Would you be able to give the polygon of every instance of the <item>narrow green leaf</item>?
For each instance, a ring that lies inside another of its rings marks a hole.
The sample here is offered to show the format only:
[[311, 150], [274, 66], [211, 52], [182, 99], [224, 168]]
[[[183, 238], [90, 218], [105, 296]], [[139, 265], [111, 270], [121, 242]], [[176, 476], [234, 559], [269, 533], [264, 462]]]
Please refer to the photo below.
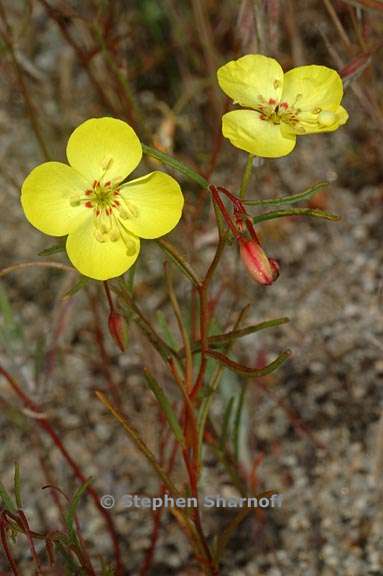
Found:
[[79, 502], [81, 497], [87, 489], [90, 484], [94, 478], [90, 477], [76, 490], [75, 494], [74, 494], [65, 518], [68, 531], [69, 540], [71, 544], [77, 544], [77, 539], [76, 530], [74, 524], [75, 516]]
[[201, 282], [197, 275], [191, 267], [190, 265], [171, 243], [166, 240], [162, 239], [157, 239], [156, 242], [160, 247], [171, 259], [185, 276], [187, 276], [196, 287], [200, 287]]
[[159, 353], [166, 362], [168, 358], [170, 356], [178, 357], [176, 351], [165, 342], [157, 333], [153, 328], [151, 323], [149, 322], [135, 303], [133, 298], [129, 293], [128, 289], [125, 283], [121, 279], [120, 284], [120, 289], [112, 288], [128, 306], [128, 310], [125, 308], [123, 312], [129, 322], [133, 314], [134, 320], [149, 340], [153, 346]]
[[340, 220], [340, 217], [334, 214], [323, 211], [318, 209], [302, 208], [296, 208], [294, 209], [290, 209], [267, 212], [263, 214], [253, 217], [253, 223], [256, 224], [263, 221], [266, 221], [278, 218], [292, 216], [306, 216], [320, 218], [332, 221], [336, 221]]
[[5, 487], [0, 480], [0, 498], [2, 502], [5, 509], [10, 512], [16, 512], [17, 510], [10, 495], [8, 493]]
[[156, 313], [156, 318], [158, 322], [160, 328], [160, 332], [162, 335], [166, 344], [172, 348], [177, 348], [177, 342], [170, 327], [162, 310], [158, 310]]
[[6, 291], [2, 285], [0, 285], [0, 313], [4, 320], [5, 325], [7, 329], [13, 328], [15, 324], [13, 311], [7, 295]]
[[15, 463], [14, 480], [14, 491], [16, 503], [16, 505], [18, 509], [22, 509], [21, 487], [20, 468], [18, 463]]
[[208, 188], [209, 182], [202, 176], [195, 171], [193, 169], [165, 153], [144, 144], [142, 144], [143, 152], [147, 155], [157, 159], [162, 163], [172, 168], [183, 175], [190, 180], [194, 181], [198, 184], [203, 188]]
[[274, 198], [254, 200], [243, 200], [242, 203], [247, 205], [256, 206], [276, 205], [287, 204], [292, 204], [300, 202], [307, 199], [311, 197], [315, 194], [321, 189], [328, 186], [328, 182], [323, 181], [316, 184], [312, 186], [304, 191], [300, 193]]
[[227, 368], [234, 372], [249, 376], [250, 377], [259, 377], [271, 374], [273, 372], [279, 368], [291, 355], [291, 351], [287, 350], [281, 353], [277, 358], [264, 368], [251, 368], [238, 363], [232, 360], [223, 354], [219, 352], [208, 349], [205, 354], [216, 359], [220, 362]]
[[[118, 411], [109, 401], [103, 392], [96, 390], [96, 396], [111, 413], [116, 420], [120, 423], [138, 450], [142, 453], [163, 482], [171, 494], [178, 497], [180, 494], [172, 480], [162, 466], [157, 461], [154, 455], [150, 449], [142, 439], [139, 433], [128, 421], [125, 416]], [[176, 509], [172, 509], [173, 514]]]
[[149, 372], [147, 369], [144, 369], [144, 375], [148, 385], [151, 390], [155, 396], [160, 405], [162, 410], [166, 417], [169, 425], [173, 432], [179, 444], [185, 449], [185, 441], [182, 429], [179, 424], [177, 417], [168, 399], [163, 390], [156, 380]]
[[76, 282], [72, 288], [71, 288], [66, 292], [64, 294], [62, 298], [63, 300], [71, 297], [74, 295], [87, 285], [90, 280], [90, 278], [83, 276], [81, 276], [77, 282]]
[[[289, 322], [289, 318], [285, 317], [275, 319], [259, 323], [255, 325], [249, 326], [242, 329], [235, 330], [222, 334], [213, 335], [208, 337], [208, 346], [212, 349], [224, 346], [226, 344], [234, 341], [239, 338], [255, 333], [264, 329], [279, 326]], [[193, 343], [192, 348], [193, 353], [199, 352], [201, 348], [200, 340]], [[184, 350], [182, 347], [179, 351], [180, 358], [184, 356]]]
[[224, 414], [223, 423], [220, 440], [220, 450], [224, 450], [227, 440], [229, 430], [229, 426], [231, 417], [232, 410], [234, 402], [234, 397], [231, 397], [227, 404]]
[[77, 563], [73, 558], [72, 553], [68, 552], [63, 543], [59, 541], [55, 541], [55, 546], [58, 557], [61, 557], [63, 566], [63, 568], [65, 567], [67, 571], [65, 572], [68, 576], [71, 574], [81, 576], [85, 574], [83, 570]]
[[245, 507], [240, 510], [223, 530], [219, 536], [215, 546], [214, 554], [214, 558], [218, 563], [229, 541], [238, 527], [240, 523], [244, 520], [251, 510], [249, 507]]
[[238, 403], [234, 421], [233, 434], [233, 442], [234, 452], [237, 462], [239, 458], [239, 448], [240, 428], [242, 413], [243, 408], [246, 389], [246, 385], [241, 388], [240, 395], [238, 399]]
[[0, 283], [0, 316], [3, 320], [0, 324], [0, 337], [7, 349], [14, 342], [16, 343], [23, 340], [23, 326], [14, 313], [6, 291]]
[[48, 256], [59, 253], [64, 252], [65, 252], [65, 243], [63, 242], [51, 246], [45, 249], [38, 253], [39, 256]]

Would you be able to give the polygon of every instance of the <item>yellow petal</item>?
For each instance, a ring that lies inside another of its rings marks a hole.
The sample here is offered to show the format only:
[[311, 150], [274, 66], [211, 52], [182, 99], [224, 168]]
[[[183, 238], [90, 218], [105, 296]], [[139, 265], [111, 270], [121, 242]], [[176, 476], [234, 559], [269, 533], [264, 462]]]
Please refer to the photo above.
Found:
[[256, 54], [254, 55], [246, 55], [235, 61], [231, 61], [218, 69], [217, 73], [219, 85], [224, 92], [233, 99], [234, 102], [247, 107], [255, 108], [260, 102], [262, 98], [268, 102], [270, 98], [278, 102], [282, 93], [283, 79], [283, 70], [277, 61], [272, 58]]
[[236, 147], [261, 157], [280, 157], [288, 154], [295, 148], [296, 139], [294, 135], [283, 136], [280, 129], [280, 125], [274, 124], [268, 120], [261, 120], [259, 113], [255, 111], [245, 110], [237, 110], [225, 114], [222, 119], [222, 128], [223, 134]]
[[181, 218], [184, 201], [180, 187], [177, 181], [166, 173], [159, 171], [155, 171], [143, 177], [133, 180], [122, 187], [121, 194], [126, 200], [128, 207], [132, 206], [134, 210], [128, 210], [131, 216], [123, 220], [124, 226], [130, 231], [136, 235], [147, 239], [156, 238], [168, 233], [175, 227]]
[[289, 106], [293, 106], [307, 112], [312, 112], [317, 109], [333, 111], [337, 109], [343, 97], [343, 85], [339, 74], [334, 70], [323, 66], [311, 65], [298, 67], [291, 70], [285, 74], [284, 79], [282, 97], [282, 102], [287, 102]]
[[121, 238], [114, 242], [110, 241], [101, 242], [96, 239], [94, 225], [93, 217], [89, 216], [76, 230], [69, 234], [66, 245], [68, 256], [74, 267], [78, 269], [83, 275], [99, 280], [105, 280], [122, 275], [125, 272], [133, 265], [139, 253], [140, 245], [140, 241], [136, 236], [125, 233], [128, 247]]
[[85, 179], [73, 168], [65, 164], [57, 162], [47, 162], [36, 167], [26, 178], [22, 186], [21, 203], [26, 217], [31, 224], [44, 233], [55, 236], [66, 235], [83, 221], [89, 215], [87, 208], [71, 205], [71, 197], [82, 194], [89, 187], [89, 182]]
[[134, 170], [142, 158], [142, 149], [140, 141], [134, 131], [126, 122], [113, 118], [106, 117], [104, 118], [89, 119], [76, 128], [69, 138], [66, 151], [69, 164], [92, 181], [97, 180], [120, 182]]

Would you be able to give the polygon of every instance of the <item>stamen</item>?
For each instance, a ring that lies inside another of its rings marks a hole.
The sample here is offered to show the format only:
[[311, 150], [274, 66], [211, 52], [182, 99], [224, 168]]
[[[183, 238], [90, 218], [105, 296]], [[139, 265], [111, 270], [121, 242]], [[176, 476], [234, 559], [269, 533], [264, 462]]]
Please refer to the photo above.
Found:
[[98, 180], [94, 180], [91, 188], [79, 193], [72, 194], [69, 199], [71, 206], [76, 207], [81, 206], [85, 208], [93, 209], [93, 222], [94, 228], [93, 232], [96, 240], [103, 243], [108, 241], [116, 242], [121, 238], [125, 245], [127, 255], [134, 255], [136, 252], [136, 243], [132, 240], [131, 233], [124, 226], [123, 221], [132, 218], [136, 218], [139, 213], [137, 207], [129, 202], [120, 192], [120, 189], [110, 181], [103, 183]]

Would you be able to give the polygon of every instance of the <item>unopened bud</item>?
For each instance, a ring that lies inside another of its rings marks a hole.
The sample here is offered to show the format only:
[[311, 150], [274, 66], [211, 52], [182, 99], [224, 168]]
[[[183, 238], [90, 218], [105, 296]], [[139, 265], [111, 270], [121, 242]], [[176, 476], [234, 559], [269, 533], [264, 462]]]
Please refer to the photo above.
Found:
[[109, 331], [112, 337], [119, 348], [122, 352], [126, 349], [127, 345], [127, 328], [126, 323], [124, 317], [120, 314], [114, 311], [112, 311], [109, 316], [108, 323]]
[[267, 256], [260, 244], [253, 240], [248, 240], [240, 239], [240, 254], [242, 260], [252, 277], [259, 283], [263, 285], [270, 285], [279, 277], [279, 266], [276, 260], [267, 257]]

